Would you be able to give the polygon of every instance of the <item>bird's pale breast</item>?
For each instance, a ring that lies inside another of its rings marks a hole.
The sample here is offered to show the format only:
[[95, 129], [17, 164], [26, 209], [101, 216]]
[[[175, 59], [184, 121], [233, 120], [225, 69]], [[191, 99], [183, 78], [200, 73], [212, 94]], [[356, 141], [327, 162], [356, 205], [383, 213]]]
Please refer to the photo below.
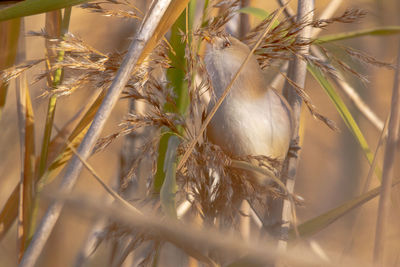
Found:
[[290, 111], [286, 104], [277, 93], [270, 89], [259, 99], [250, 101], [228, 97], [214, 116], [208, 128], [208, 136], [212, 142], [219, 145], [226, 151], [232, 155], [238, 156], [255, 155], [265, 155], [272, 158], [283, 160], [285, 157], [289, 147], [291, 134]]
[[[280, 160], [284, 159], [288, 150], [292, 134], [291, 110], [286, 101], [277, 93], [273, 90], [268, 88], [255, 57], [252, 57], [233, 85], [230, 92], [216, 113], [208, 126], [207, 135], [212, 142], [218, 145], [228, 153], [234, 156], [263, 155]], [[205, 59], [206, 67], [211, 79], [215, 94], [219, 98], [241, 65], [249, 51], [247, 46], [232, 37], [232, 46], [224, 49], [213, 44], [208, 51]]]

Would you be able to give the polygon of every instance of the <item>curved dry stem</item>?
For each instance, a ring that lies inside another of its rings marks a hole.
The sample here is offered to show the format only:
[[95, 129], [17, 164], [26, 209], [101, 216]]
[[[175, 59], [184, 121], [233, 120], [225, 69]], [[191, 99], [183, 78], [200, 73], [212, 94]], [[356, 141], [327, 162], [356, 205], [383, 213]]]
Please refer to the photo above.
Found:
[[[140, 215], [135, 215], [120, 207], [112, 206], [107, 206], [95, 200], [86, 198], [79, 198], [63, 195], [57, 195], [58, 200], [67, 201], [75, 207], [77, 211], [82, 211], [83, 214], [88, 215], [88, 211], [98, 214], [100, 213], [144, 232], [153, 234], [183, 249], [190, 254], [194, 252], [214, 251], [228, 255], [245, 256], [261, 263], [263, 266], [278, 257], [294, 263], [301, 264], [308, 266], [315, 264], [322, 264], [321, 260], [313, 253], [309, 250], [304, 248], [298, 247], [294, 250], [283, 252], [278, 252], [272, 241], [265, 241], [258, 243], [254, 242], [246, 243], [238, 235], [223, 233], [210, 229], [201, 229], [197, 226], [189, 224], [183, 224], [178, 221], [165, 218], [161, 221], [159, 217], [144, 214]], [[213, 262], [208, 262], [212, 266]]]

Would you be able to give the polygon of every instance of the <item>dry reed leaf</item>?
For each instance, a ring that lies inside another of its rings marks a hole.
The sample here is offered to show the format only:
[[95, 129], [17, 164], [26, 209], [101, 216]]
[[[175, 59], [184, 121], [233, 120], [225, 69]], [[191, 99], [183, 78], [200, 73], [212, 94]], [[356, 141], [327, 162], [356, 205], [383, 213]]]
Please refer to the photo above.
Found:
[[19, 126], [21, 142], [21, 154], [23, 161], [23, 167], [21, 175], [18, 215], [18, 225], [17, 230], [19, 251], [18, 256], [19, 260], [21, 259], [26, 248], [27, 241], [29, 240], [31, 234], [32, 219], [32, 215], [34, 207], [35, 187], [36, 182], [35, 177], [35, 171], [34, 167], [35, 163], [35, 145], [34, 122], [34, 118], [32, 105], [26, 78], [24, 73], [17, 79], [17, 87], [19, 99], [18, 107], [19, 111]]
[[[19, 30], [20, 24], [21, 19], [16, 19], [12, 20], [0, 22], [0, 75], [2, 70], [9, 68], [14, 64], [15, 59], [17, 50], [17, 46], [19, 34]], [[6, 103], [7, 94], [8, 86], [8, 82], [0, 80], [0, 116], [1, 118], [2, 111]]]
[[156, 46], [161, 39], [162, 39], [164, 35], [184, 10], [189, 2], [189, 0], [173, 0], [168, 7], [156, 29], [151, 39], [147, 42], [139, 59], [137, 65], [140, 65]]
[[0, 214], [0, 242], [13, 224], [18, 215], [18, 207], [20, 188], [20, 183], [18, 183], [15, 187], [11, 194], [8, 198]]

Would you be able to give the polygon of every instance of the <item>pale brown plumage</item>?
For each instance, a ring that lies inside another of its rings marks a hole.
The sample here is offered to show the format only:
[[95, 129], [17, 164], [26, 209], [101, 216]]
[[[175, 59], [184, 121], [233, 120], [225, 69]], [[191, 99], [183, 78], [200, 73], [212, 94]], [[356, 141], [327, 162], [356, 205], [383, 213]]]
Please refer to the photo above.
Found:
[[[216, 113], [208, 126], [207, 133], [210, 141], [218, 145], [229, 154], [233, 156], [264, 155], [282, 162], [286, 156], [292, 136], [292, 112], [286, 100], [279, 94], [269, 87], [257, 62], [256, 57], [252, 56], [233, 85], [230, 92]], [[250, 51], [246, 45], [232, 37], [214, 37], [210, 40], [205, 57], [206, 69], [210, 76], [216, 97], [219, 98], [243, 62]]]

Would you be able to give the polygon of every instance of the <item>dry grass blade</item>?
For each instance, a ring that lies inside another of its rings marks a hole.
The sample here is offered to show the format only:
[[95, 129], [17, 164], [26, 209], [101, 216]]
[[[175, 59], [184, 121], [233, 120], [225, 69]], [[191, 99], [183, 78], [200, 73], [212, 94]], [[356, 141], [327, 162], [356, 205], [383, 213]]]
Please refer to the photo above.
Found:
[[18, 183], [15, 187], [11, 194], [8, 198], [0, 214], [0, 241], [1, 241], [8, 231], [13, 224], [13, 223], [18, 215], [18, 205], [20, 189], [20, 184]]
[[[19, 94], [21, 103], [19, 103], [19, 109], [25, 109], [25, 112], [20, 112], [20, 127], [24, 127], [20, 129], [21, 141], [24, 139], [21, 145], [22, 150], [21, 153], [23, 165], [23, 169], [21, 176], [20, 200], [18, 221], [19, 225], [18, 229], [19, 245], [20, 248], [19, 255], [20, 260], [26, 248], [26, 245], [32, 234], [32, 218], [35, 192], [34, 190], [36, 182], [34, 176], [35, 172], [34, 168], [35, 162], [34, 145], [35, 147], [34, 130], [34, 123], [33, 110], [25, 74], [24, 74], [17, 80]], [[21, 122], [22, 116], [24, 116], [23, 120]]]
[[[11, 21], [0, 22], [0, 72], [5, 69], [13, 65], [15, 60], [17, 49], [18, 37], [19, 35], [20, 19], [9, 20]], [[6, 103], [6, 100], [8, 88], [8, 82], [0, 80], [0, 119], [1, 117], [2, 111]]]
[[[299, 231], [302, 238], [306, 238], [311, 237], [327, 227], [350, 212], [357, 208], [359, 208], [366, 203], [371, 200], [378, 196], [382, 188], [383, 187], [379, 186], [351, 199], [340, 205], [330, 210], [299, 225]], [[292, 241], [296, 237], [294, 232], [292, 229], [289, 234], [289, 237]], [[392, 187], [396, 186], [400, 183], [400, 179], [396, 179], [391, 185]]]
[[[34, 147], [35, 149], [34, 124], [33, 110], [25, 73], [16, 80], [17, 92], [17, 104], [19, 127], [20, 137], [21, 159], [22, 164], [20, 182], [20, 189], [18, 211], [18, 225], [17, 229], [19, 250], [18, 255], [19, 260], [22, 258], [31, 235], [32, 227], [32, 220], [34, 209], [35, 180], [34, 176], [35, 172], [34, 168], [35, 160]], [[20, 52], [17, 59], [20, 63], [25, 60], [25, 38], [20, 38], [18, 45]], [[25, 28], [22, 20], [20, 31], [21, 35], [23, 35]]]
[[363, 30], [353, 31], [329, 35], [326, 35], [322, 36], [315, 40], [315, 43], [320, 44], [328, 42], [333, 42], [342, 40], [351, 39], [364, 36], [381, 36], [397, 34], [400, 32], [400, 27], [398, 26], [385, 26], [381, 27], [376, 27]]
[[236, 80], [240, 73], [255, 51], [263, 40], [266, 35], [271, 28], [275, 20], [282, 12], [284, 8], [280, 8], [275, 14], [271, 20], [268, 26], [265, 30], [262, 36], [261, 36], [256, 44], [250, 52], [234, 76], [213, 108], [208, 115], [195, 138], [189, 144], [187, 149], [183, 155], [177, 167], [178, 172], [182, 168], [192, 152], [195, 146], [203, 134], [207, 126], [223, 101], [229, 92], [233, 84]]

